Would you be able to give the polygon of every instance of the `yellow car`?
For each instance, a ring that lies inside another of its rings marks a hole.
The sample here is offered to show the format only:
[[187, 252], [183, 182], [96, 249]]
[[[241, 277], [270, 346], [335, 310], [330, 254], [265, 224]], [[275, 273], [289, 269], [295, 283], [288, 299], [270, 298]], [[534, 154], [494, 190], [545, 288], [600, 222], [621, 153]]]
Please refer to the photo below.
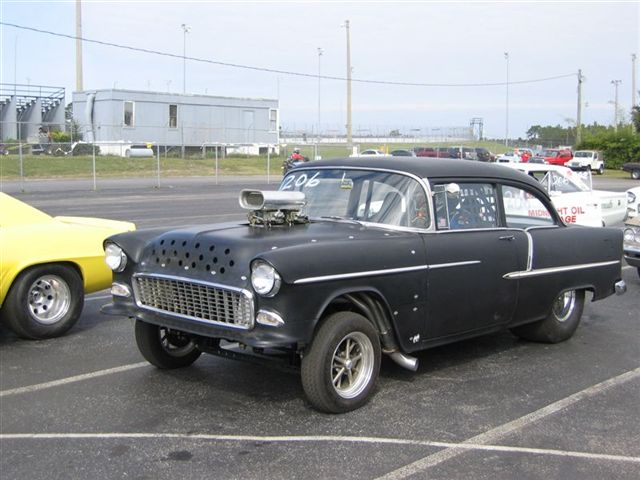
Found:
[[104, 259], [103, 240], [110, 235], [135, 229], [134, 223], [93, 218], [71, 217], [52, 217], [0, 191], [0, 317], [3, 323], [10, 328], [20, 337], [32, 339], [42, 339], [61, 335], [71, 328], [79, 318], [84, 304], [84, 294], [110, 287], [112, 274]]

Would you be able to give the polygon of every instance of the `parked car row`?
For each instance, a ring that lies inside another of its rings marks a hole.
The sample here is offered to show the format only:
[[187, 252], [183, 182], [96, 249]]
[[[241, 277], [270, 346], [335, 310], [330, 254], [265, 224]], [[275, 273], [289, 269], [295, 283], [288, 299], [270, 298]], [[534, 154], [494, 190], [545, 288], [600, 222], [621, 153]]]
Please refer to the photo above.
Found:
[[397, 149], [387, 153], [378, 149], [367, 149], [354, 156], [365, 157], [387, 156], [418, 157], [443, 158], [454, 158], [490, 162], [495, 160], [495, 156], [487, 149], [482, 147], [472, 147], [454, 146], [452, 147], [416, 147], [412, 149]]

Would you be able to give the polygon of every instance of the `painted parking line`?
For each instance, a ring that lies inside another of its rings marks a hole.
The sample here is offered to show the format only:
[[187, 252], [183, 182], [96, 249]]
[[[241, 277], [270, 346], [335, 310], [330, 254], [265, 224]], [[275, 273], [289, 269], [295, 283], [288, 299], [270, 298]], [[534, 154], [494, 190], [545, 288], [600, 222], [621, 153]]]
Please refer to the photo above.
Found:
[[405, 466], [381, 476], [376, 480], [396, 480], [403, 479], [416, 474], [424, 474], [425, 470], [458, 456], [468, 450], [464, 445], [474, 445], [478, 446], [496, 443], [499, 439], [547, 417], [563, 410], [582, 400], [592, 397], [609, 389], [640, 377], [640, 367], [599, 383], [578, 392], [553, 403], [517, 419], [494, 428], [466, 440], [456, 445], [434, 453]]
[[253, 442], [276, 443], [345, 443], [391, 445], [405, 445], [460, 449], [466, 451], [489, 451], [567, 457], [594, 460], [640, 464], [640, 457], [572, 451], [549, 449], [466, 443], [458, 443], [391, 438], [371, 437], [327, 436], [273, 436], [227, 435], [167, 433], [21, 433], [17, 434], [0, 434], [0, 441], [21, 440], [68, 440], [151, 439], [155, 440], [161, 439], [200, 440], [219, 442]]
[[120, 373], [151, 365], [147, 362], [140, 362], [138, 363], [130, 364], [74, 376], [48, 382], [22, 387], [0, 391], [0, 398], [21, 394], [34, 392], [54, 387], [102, 377], [108, 375]]

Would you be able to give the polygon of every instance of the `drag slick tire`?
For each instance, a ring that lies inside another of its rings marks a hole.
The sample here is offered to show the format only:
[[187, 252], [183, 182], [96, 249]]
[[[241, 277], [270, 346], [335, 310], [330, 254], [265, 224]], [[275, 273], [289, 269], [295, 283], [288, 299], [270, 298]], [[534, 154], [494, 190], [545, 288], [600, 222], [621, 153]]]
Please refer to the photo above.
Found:
[[135, 336], [138, 349], [146, 360], [153, 365], [161, 369], [173, 369], [187, 367], [196, 361], [201, 354], [192, 340], [181, 332], [162, 327], [137, 320], [135, 324]]
[[84, 294], [83, 281], [78, 271], [73, 266], [62, 264], [45, 264], [29, 268], [20, 273], [14, 281], [7, 295], [2, 310], [2, 316], [4, 323], [20, 337], [27, 339], [45, 339], [59, 336], [67, 332], [77, 321], [81, 314], [84, 303]]
[[584, 306], [585, 296], [584, 290], [569, 290], [559, 295], [554, 302], [550, 313], [545, 319], [532, 323], [516, 327], [511, 329], [512, 333], [523, 339], [531, 341], [547, 343], [558, 343], [569, 339], [574, 333], [580, 322]]
[[338, 312], [328, 317], [320, 327], [302, 359], [301, 377], [304, 390], [309, 401], [318, 410], [329, 413], [343, 413], [359, 408], [369, 400], [374, 392], [378, 377], [381, 359], [381, 351], [378, 333], [374, 326], [364, 316], [351, 312]]

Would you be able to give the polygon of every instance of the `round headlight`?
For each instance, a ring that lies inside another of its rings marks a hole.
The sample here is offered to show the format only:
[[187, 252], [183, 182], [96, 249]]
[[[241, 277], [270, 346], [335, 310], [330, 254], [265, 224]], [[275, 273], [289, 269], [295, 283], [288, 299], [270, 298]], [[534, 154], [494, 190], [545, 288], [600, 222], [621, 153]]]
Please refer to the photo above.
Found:
[[271, 297], [277, 294], [281, 283], [281, 278], [275, 268], [265, 261], [258, 260], [253, 262], [251, 269], [251, 280], [253, 288], [259, 295]]
[[127, 262], [127, 257], [123, 250], [117, 245], [113, 243], [108, 243], [105, 248], [105, 259], [106, 263], [112, 271], [117, 272], [121, 272], [125, 269]]
[[628, 203], [634, 203], [636, 199], [636, 195], [632, 192], [627, 192], [627, 197]]

